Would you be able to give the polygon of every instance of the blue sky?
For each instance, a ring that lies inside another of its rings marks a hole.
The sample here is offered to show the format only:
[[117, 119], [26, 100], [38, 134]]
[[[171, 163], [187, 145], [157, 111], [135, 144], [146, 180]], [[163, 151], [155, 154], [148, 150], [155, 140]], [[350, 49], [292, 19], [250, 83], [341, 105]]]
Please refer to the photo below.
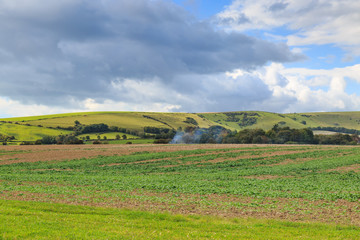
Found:
[[355, 111], [360, 110], [360, 26], [360, 2], [353, 0], [302, 1], [292, 0], [152, 0], [112, 0], [102, 1], [80, 0], [52, 1], [32, 0], [0, 0], [0, 29], [2, 33], [0, 37], [0, 117], [35, 115], [82, 111], [149, 111], [172, 112], [203, 112], [249, 110], [259, 110], [277, 112]]
[[232, 1], [230, 0], [179, 0], [175, 0], [174, 2], [179, 5], [185, 8], [197, 17], [197, 18], [201, 19], [205, 19], [210, 18], [220, 12], [224, 10], [226, 6], [230, 5]]

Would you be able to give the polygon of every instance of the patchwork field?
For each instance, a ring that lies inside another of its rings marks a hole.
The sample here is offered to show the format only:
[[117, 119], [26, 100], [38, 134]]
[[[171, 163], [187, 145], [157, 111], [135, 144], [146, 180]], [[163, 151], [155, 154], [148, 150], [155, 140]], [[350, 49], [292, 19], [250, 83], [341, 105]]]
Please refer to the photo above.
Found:
[[[148, 112], [84, 112], [61, 114], [38, 116], [26, 117], [4, 118], [0, 119], [0, 134], [16, 137], [16, 141], [34, 141], [41, 138], [45, 135], [56, 136], [69, 134], [74, 132], [63, 130], [73, 127], [76, 120], [85, 125], [98, 124], [103, 123], [109, 126], [114, 126], [141, 133], [144, 131], [144, 127], [149, 127], [165, 128], [177, 130], [179, 127], [184, 128], [188, 126], [203, 128], [208, 128], [212, 126], [221, 126], [231, 130], [253, 129], [260, 128], [266, 130], [270, 130], [276, 123], [281, 127], [287, 127], [299, 129], [304, 128], [322, 128], [326, 127], [335, 128], [345, 128], [349, 130], [360, 130], [360, 112], [350, 112], [296, 113], [282, 114], [258, 111], [244, 111], [240, 112], [196, 113], [170, 113]], [[95, 134], [105, 134], [100, 132]]]
[[50, 235], [58, 239], [74, 238], [107, 239], [116, 238], [135, 239], [240, 239], [358, 239], [360, 232], [360, 148], [344, 146], [270, 145], [86, 145], [76, 146], [53, 145], [49, 146], [1, 146], [0, 154], [0, 238], [37, 239], [46, 238]]

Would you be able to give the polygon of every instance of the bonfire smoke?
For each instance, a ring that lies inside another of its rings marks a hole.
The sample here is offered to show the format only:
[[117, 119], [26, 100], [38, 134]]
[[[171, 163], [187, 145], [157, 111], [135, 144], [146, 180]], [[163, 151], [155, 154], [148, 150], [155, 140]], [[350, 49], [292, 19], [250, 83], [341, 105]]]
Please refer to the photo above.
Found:
[[218, 126], [214, 126], [207, 129], [203, 128], [188, 128], [184, 130], [186, 131], [178, 131], [170, 143], [173, 144], [183, 144], [204, 143], [221, 143], [223, 139], [229, 132], [228, 130], [222, 127]]

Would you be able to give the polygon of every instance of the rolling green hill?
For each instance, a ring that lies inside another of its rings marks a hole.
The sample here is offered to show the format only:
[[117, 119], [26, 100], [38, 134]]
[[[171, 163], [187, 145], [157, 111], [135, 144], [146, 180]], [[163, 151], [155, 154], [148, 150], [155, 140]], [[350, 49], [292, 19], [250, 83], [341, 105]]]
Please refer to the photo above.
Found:
[[244, 111], [240, 112], [206, 113], [166, 113], [144, 112], [84, 112], [38, 116], [26, 117], [6, 118], [0, 119], [0, 134], [13, 136], [19, 141], [33, 141], [40, 138], [45, 135], [56, 136], [62, 134], [69, 134], [72, 132], [65, 129], [74, 126], [74, 122], [78, 121], [82, 124], [87, 125], [101, 123], [134, 131], [142, 132], [145, 126], [174, 129], [183, 128], [187, 126], [197, 126], [203, 128], [207, 128], [211, 126], [218, 125], [233, 130], [239, 130], [247, 128], [261, 128], [266, 130], [271, 128], [276, 124], [293, 128], [320, 127], [341, 127], [360, 130], [360, 112], [334, 112], [312, 113], [292, 113], [284, 114], [256, 111]]

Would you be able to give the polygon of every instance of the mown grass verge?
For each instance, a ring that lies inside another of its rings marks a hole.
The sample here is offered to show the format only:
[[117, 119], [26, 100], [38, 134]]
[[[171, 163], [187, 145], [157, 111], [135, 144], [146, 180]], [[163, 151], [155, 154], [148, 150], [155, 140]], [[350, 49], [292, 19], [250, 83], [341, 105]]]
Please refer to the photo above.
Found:
[[227, 219], [214, 217], [189, 215], [175, 215], [164, 213], [155, 213], [139, 211], [104, 208], [33, 202], [7, 201], [0, 200], [0, 239], [358, 239], [360, 232], [360, 227], [333, 225], [318, 223], [297, 223], [285, 221], [258, 219]]

